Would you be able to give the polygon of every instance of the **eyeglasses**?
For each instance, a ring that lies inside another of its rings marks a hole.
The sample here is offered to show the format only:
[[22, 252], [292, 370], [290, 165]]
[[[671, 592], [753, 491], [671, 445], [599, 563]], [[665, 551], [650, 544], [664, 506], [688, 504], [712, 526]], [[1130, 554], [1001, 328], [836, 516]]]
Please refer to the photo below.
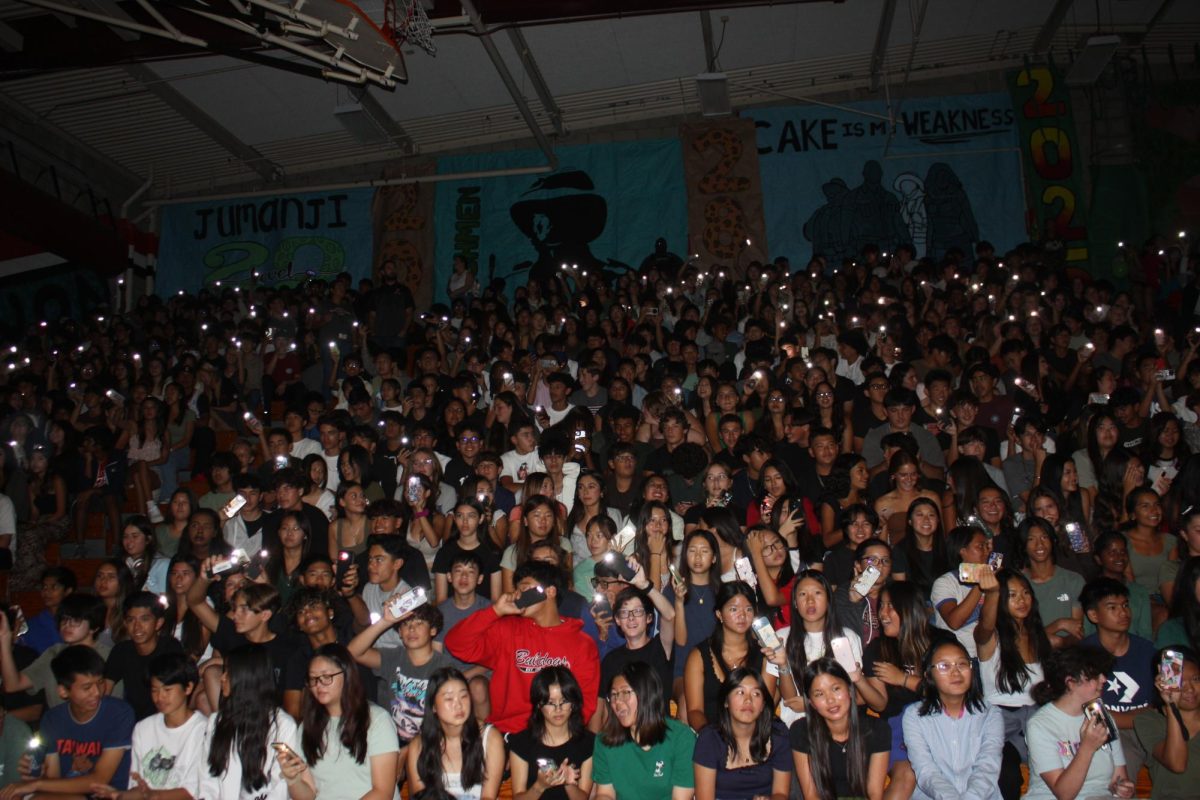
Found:
[[937, 662], [932, 666], [938, 671], [944, 675], [953, 671], [960, 673], [965, 673], [971, 671], [971, 664], [969, 661], [961, 660], [960, 661], [950, 662], [945, 661]]
[[478, 443], [482, 440], [477, 436], [463, 436], [459, 438], [459, 442], [465, 444], [474, 443]]
[[782, 396], [772, 396], [768, 398], [768, 402], [784, 402], [785, 398]]
[[542, 704], [542, 708], [551, 709], [556, 711], [573, 706], [572, 701], [567, 700], [563, 700], [558, 702], [547, 701]]
[[832, 392], [824, 391], [826, 392], [817, 392], [816, 395], [817, 398], [831, 398], [834, 396]]
[[890, 388], [889, 384], [883, 383], [875, 383], [877, 384], [872, 384], [867, 387], [871, 390], [886, 390]]
[[307, 682], [310, 687], [314, 687], [318, 685], [325, 686], [331, 685], [335, 678], [340, 675], [344, 674], [344, 671], [336, 671], [338, 672], [320, 675], [311, 675], [307, 677]]
[[772, 553], [784, 548], [783, 544], [779, 542], [773, 542], [763, 546], [761, 551], [763, 555]]
[[627, 689], [623, 690], [610, 691], [610, 701], [618, 701], [616, 700], [626, 701], [637, 696], [633, 689]]
[[593, 589], [602, 591], [616, 585], [624, 584], [626, 582], [619, 579], [613, 578], [596, 578], [594, 577], [589, 581]]
[[716, 482], [730, 479], [728, 475], [724, 473], [714, 473], [705, 477], [705, 482]]
[[646, 614], [645, 609], [631, 609], [627, 610], [621, 611], [616, 614], [618, 619], [638, 619], [643, 618]]
[[870, 566], [892, 566], [892, 558], [872, 556], [868, 556], [863, 559], [864, 563]]

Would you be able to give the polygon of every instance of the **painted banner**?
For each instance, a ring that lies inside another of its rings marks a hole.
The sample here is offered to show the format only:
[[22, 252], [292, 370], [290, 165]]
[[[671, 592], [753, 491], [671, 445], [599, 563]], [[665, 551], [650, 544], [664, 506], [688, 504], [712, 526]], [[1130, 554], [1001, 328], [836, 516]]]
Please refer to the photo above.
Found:
[[831, 266], [859, 258], [864, 245], [876, 244], [887, 253], [903, 243], [913, 244], [919, 257], [941, 258], [950, 248], [960, 248], [970, 257], [975, 243], [986, 238], [1002, 251], [1026, 240], [1021, 184], [1013, 178], [1020, 170], [1013, 110], [1007, 94], [991, 94], [907, 99], [897, 103], [894, 131], [884, 102], [851, 103], [835, 108], [820, 106], [773, 107], [744, 112], [755, 121], [768, 233], [774, 254], [790, 257], [795, 271], [815, 254], [824, 255]]
[[1084, 208], [1083, 179], [1084, 161], [1076, 156], [1079, 144], [1070, 109], [1069, 89], [1056, 71], [1047, 66], [1039, 66], [1010, 73], [1010, 88], [1019, 131], [1030, 195], [1030, 234], [1032, 238], [1062, 241], [1066, 263], [1084, 266], [1089, 258], [1088, 234]]
[[[678, 140], [650, 140], [556, 148], [560, 164], [556, 172], [441, 182], [437, 185], [436, 214], [437, 265], [434, 289], [435, 300], [445, 301], [453, 256], [463, 256], [469, 264], [477, 264], [479, 281], [486, 286], [493, 278], [506, 281], [505, 294], [511, 298], [513, 288], [532, 280], [545, 280], [562, 269], [563, 264], [577, 265], [579, 270], [604, 269], [616, 275], [636, 268], [653, 252], [656, 238], [666, 237], [669, 250], [686, 251], [687, 214], [680, 146]], [[437, 168], [441, 174], [534, 167], [546, 160], [541, 152], [535, 150], [442, 157]]]
[[[382, 187], [376, 191], [373, 204], [374, 250], [374, 275], [385, 261], [394, 261], [399, 279], [411, 292], [417, 308], [428, 308], [432, 302], [433, 292], [434, 252], [433, 219], [436, 185], [419, 183]], [[429, 175], [436, 171], [436, 162], [432, 160], [406, 163], [405, 173], [412, 176]]]
[[311, 277], [328, 279], [345, 270], [356, 280], [370, 275], [372, 234], [372, 189], [351, 190], [224, 200], [168, 206], [163, 209], [156, 290], [160, 294], [171, 294], [181, 290], [192, 292], [221, 280], [223, 285], [246, 285], [256, 272], [261, 286], [294, 286]]
[[54, 322], [68, 319], [81, 320], [90, 313], [108, 306], [114, 300], [104, 280], [96, 272], [92, 265], [62, 264], [9, 276], [0, 281], [0, 339], [18, 341], [40, 321]]
[[698, 256], [703, 264], [744, 265], [752, 260], [766, 261], [768, 256], [761, 184], [753, 120], [729, 118], [718, 121], [682, 125], [680, 129], [688, 203], [689, 256]]

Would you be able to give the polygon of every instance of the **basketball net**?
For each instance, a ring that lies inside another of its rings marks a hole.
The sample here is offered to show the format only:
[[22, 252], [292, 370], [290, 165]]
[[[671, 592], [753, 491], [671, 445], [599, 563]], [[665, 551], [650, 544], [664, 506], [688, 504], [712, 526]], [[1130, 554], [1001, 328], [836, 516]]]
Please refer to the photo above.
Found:
[[421, 48], [430, 55], [436, 55], [437, 48], [433, 41], [433, 27], [422, 4], [422, 0], [385, 0], [385, 9], [384, 30], [393, 40], [398, 48], [409, 43]]

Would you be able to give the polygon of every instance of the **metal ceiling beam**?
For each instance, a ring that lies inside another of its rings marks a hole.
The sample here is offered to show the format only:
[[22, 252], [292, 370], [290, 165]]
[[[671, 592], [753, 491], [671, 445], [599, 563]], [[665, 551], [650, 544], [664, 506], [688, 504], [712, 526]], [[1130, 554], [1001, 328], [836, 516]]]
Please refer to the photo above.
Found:
[[546, 171], [552, 171], [558, 168], [558, 158], [544, 133], [498, 49], [472, 0], [462, 0], [462, 7], [470, 18], [472, 27], [479, 35], [479, 39], [513, 100], [517, 109], [547, 160]]
[[167, 83], [161, 80], [160, 76], [148, 67], [141, 64], [131, 64], [124, 67], [129, 74], [142, 83], [145, 89], [169, 106], [195, 127], [268, 181], [275, 180], [283, 174], [282, 168], [255, 149], [241, 140], [207, 113]]
[[715, 72], [716, 51], [714, 42], [712, 20], [710, 11], [706, 9], [699, 13], [701, 25], [701, 30], [705, 56], [705, 72]]
[[1167, 14], [1175, 0], [1162, 0], [1158, 8], [1146, 25], [1146, 33], [1148, 34], [1163, 18]]
[[1049, 48], [1055, 35], [1073, 3], [1075, 0], [1056, 0], [1055, 5], [1051, 10], [1033, 44], [1033, 53], [1038, 54], [1046, 52]]
[[870, 66], [870, 87], [872, 91], [877, 91], [879, 87], [879, 80], [881, 75], [895, 15], [897, 0], [884, 0], [879, 23], [877, 30]]
[[563, 124], [561, 111], [551, 92], [522, 32], [518, 27], [508, 29], [510, 40], [535, 91], [543, 108], [549, 116], [552, 125], [559, 136], [564, 135], [565, 129]]
[[361, 105], [363, 109], [385, 132], [391, 142], [402, 147], [411, 153], [415, 149], [415, 143], [403, 126], [392, 117], [387, 110], [373, 94], [369, 87], [352, 87], [350, 90], [356, 101]]

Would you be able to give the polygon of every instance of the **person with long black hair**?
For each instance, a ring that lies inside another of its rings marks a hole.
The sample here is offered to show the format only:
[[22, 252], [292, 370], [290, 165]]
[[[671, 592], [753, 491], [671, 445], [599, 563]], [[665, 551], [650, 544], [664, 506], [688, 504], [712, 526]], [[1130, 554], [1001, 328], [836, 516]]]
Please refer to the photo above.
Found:
[[269, 653], [262, 645], [247, 645], [233, 650], [226, 655], [222, 674], [219, 709], [208, 721], [204, 745], [208, 760], [200, 779], [200, 797], [228, 799], [315, 800], [316, 783], [300, 755], [301, 743], [297, 725], [277, 704], [273, 665]]
[[861, 797], [878, 800], [883, 797], [891, 735], [887, 723], [859, 711], [854, 685], [845, 670], [833, 658], [822, 657], [804, 667], [803, 682], [808, 714], [790, 727], [790, 740], [795, 768], [802, 796], [808, 800], [834, 800], [840, 797]]
[[335, 800], [391, 800], [396, 788], [398, 742], [396, 731], [388, 712], [368, 701], [365, 688], [354, 660], [343, 645], [334, 643], [319, 647], [309, 662], [306, 677], [307, 690], [301, 700], [301, 741], [304, 759], [309, 763], [319, 797]]
[[612, 710], [596, 743], [594, 757], [595, 800], [614, 800], [628, 798], [640, 800], [691, 800], [694, 795], [693, 761], [695, 734], [685, 725], [663, 714], [664, 688], [655, 670], [646, 663], [632, 662], [625, 665], [613, 681], [609, 697]]
[[595, 736], [586, 729], [582, 713], [583, 705], [582, 689], [568, 668], [553, 665], [542, 670], [535, 676], [530, 688], [531, 712], [527, 729], [509, 737], [509, 765], [514, 800], [587, 800], [592, 788], [593, 755]]
[[982, 688], [970, 654], [956, 640], [945, 640], [927, 651], [922, 667], [923, 683], [922, 703], [908, 706], [903, 717], [904, 740], [916, 779], [915, 800], [930, 800], [934, 798], [967, 797], [983, 800], [1001, 800], [999, 781], [1005, 727], [999, 709], [985, 703]]
[[942, 526], [941, 510], [939, 504], [926, 498], [917, 498], [908, 508], [906, 533], [898, 548], [904, 553], [907, 564], [906, 580], [917, 586], [926, 600], [930, 597], [934, 582], [949, 569], [946, 558], [945, 537]]
[[740, 667], [732, 670], [723, 682], [719, 699], [721, 709], [718, 719], [700, 732], [693, 756], [696, 800], [715, 800], [719, 798], [747, 797], [784, 800], [788, 797], [793, 770], [787, 728], [774, 714], [774, 701], [760, 674], [753, 670]]
[[500, 733], [491, 723], [479, 728], [467, 680], [457, 669], [445, 666], [431, 675], [426, 688], [427, 701], [420, 734], [409, 747], [406, 755], [409, 786], [411, 797], [452, 798], [459, 800], [496, 800], [504, 771], [504, 742]]
[[752, 621], [756, 612], [754, 588], [741, 581], [722, 584], [717, 593], [713, 611], [719, 621], [711, 636], [700, 644], [689, 654], [684, 673], [684, 681], [688, 712], [688, 724], [697, 731], [716, 719], [719, 713], [718, 697], [722, 683], [734, 667], [744, 666], [759, 672], [763, 667], [763, 653], [750, 631]]

